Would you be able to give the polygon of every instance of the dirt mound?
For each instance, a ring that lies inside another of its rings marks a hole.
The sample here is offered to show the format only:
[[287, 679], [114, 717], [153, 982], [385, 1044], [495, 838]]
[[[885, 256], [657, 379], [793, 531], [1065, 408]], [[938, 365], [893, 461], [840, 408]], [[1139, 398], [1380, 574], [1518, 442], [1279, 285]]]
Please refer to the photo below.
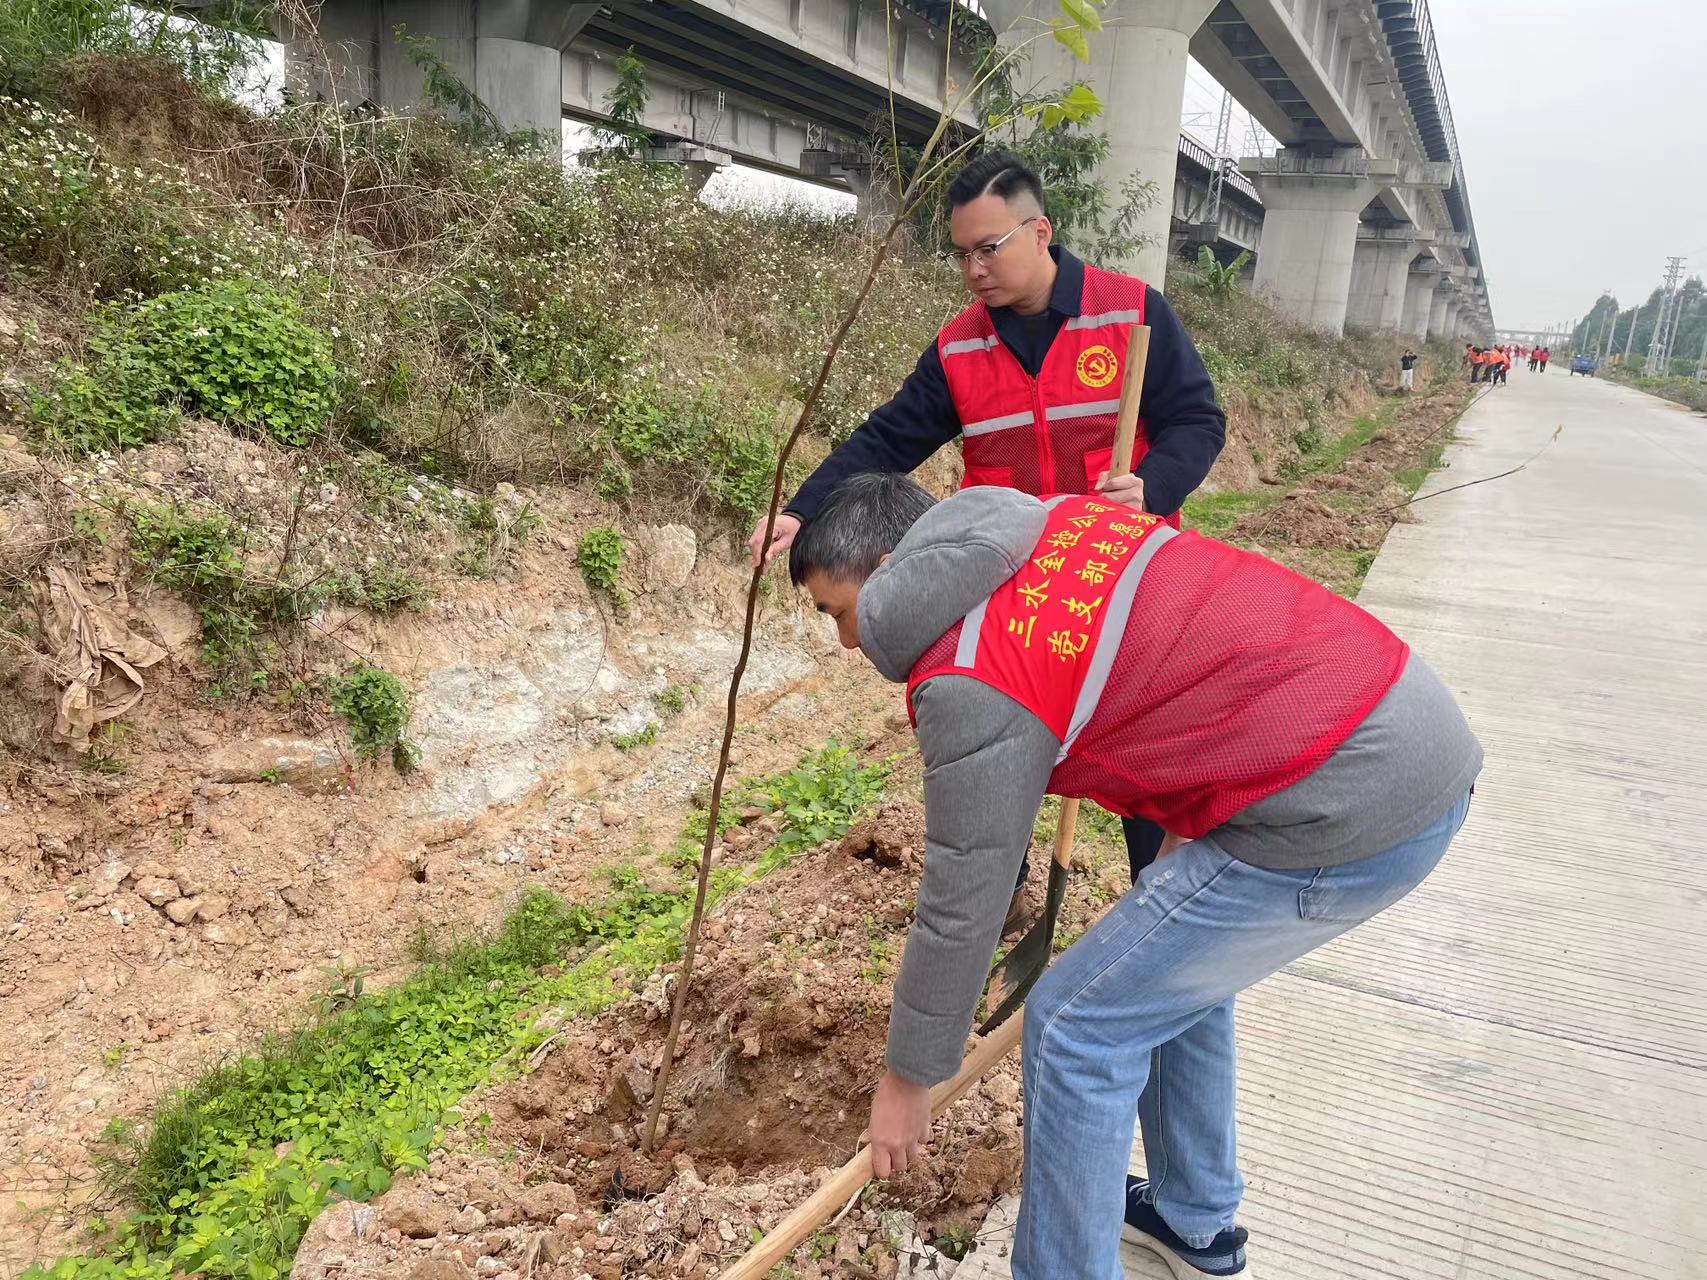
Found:
[[1307, 485], [1291, 489], [1279, 501], [1238, 521], [1229, 533], [1233, 541], [1263, 549], [1309, 548], [1363, 553], [1377, 550], [1392, 525], [1405, 519], [1404, 505], [1409, 495], [1401, 476], [1427, 457], [1439, 445], [1463, 404], [1462, 387], [1452, 384], [1403, 408], [1390, 425], [1378, 430], [1332, 472], [1311, 476]]
[[1279, 542], [1300, 546], [1328, 547], [1349, 550], [1366, 550], [1378, 546], [1387, 526], [1368, 519], [1355, 519], [1329, 506], [1311, 489], [1299, 489], [1288, 493], [1279, 504], [1267, 511], [1244, 518], [1232, 529], [1235, 540], [1265, 543]]
[[[678, 1179], [682, 1156], [724, 1184], [842, 1163], [852, 1154], [867, 1118], [870, 1090], [882, 1074], [891, 983], [923, 858], [922, 816], [912, 806], [892, 806], [851, 833], [835, 851], [779, 881], [763, 898], [710, 921], [665, 1104], [668, 1126], [656, 1159], [642, 1158], [632, 1146], [660, 1064], [673, 974], [661, 975], [633, 1006], [581, 1034], [494, 1110], [497, 1134], [535, 1151], [587, 1199], [613, 1206], [625, 1198], [657, 1194]], [[962, 1210], [983, 1205], [1017, 1176], [1020, 1154], [1014, 1089], [1003, 1108], [990, 1096], [967, 1105], [933, 1160], [891, 1183], [896, 1200], [940, 1231]]]
[[[891, 985], [924, 856], [922, 814], [910, 803], [888, 807], [825, 854], [808, 857], [727, 901], [708, 921], [666, 1099], [661, 1141], [653, 1157], [640, 1154], [637, 1140], [661, 1060], [675, 967], [653, 979], [627, 1004], [592, 1022], [571, 1025], [536, 1072], [485, 1099], [490, 1124], [459, 1133], [435, 1158], [426, 1180], [402, 1184], [380, 1201], [378, 1226], [365, 1246], [327, 1239], [319, 1227], [299, 1256], [298, 1271], [338, 1267], [344, 1276], [417, 1277], [464, 1265], [486, 1275], [527, 1268], [548, 1277], [713, 1276], [803, 1200], [827, 1172], [853, 1155], [883, 1063]], [[940, 1123], [929, 1158], [863, 1197], [800, 1252], [795, 1275], [894, 1276], [909, 1250], [922, 1256], [929, 1240], [968, 1241], [990, 1200], [1016, 1185], [1021, 1163], [1017, 1056], [992, 1073]], [[522, 1154], [506, 1162], [479, 1153], [496, 1145]]]

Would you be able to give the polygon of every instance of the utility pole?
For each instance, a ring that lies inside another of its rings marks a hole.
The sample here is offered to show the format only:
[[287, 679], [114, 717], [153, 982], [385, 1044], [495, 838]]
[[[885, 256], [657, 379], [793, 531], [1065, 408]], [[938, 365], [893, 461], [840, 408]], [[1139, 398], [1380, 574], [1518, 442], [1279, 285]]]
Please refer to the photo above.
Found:
[[1234, 163], [1228, 152], [1232, 98], [1224, 88], [1222, 95], [1218, 119], [1210, 185], [1208, 223], [1218, 225], [1223, 185], [1228, 172]]
[[1684, 260], [1680, 255], [1667, 258], [1667, 273], [1663, 283], [1659, 314], [1644, 368], [1644, 373], [1649, 376], [1664, 376], [1670, 371], [1670, 347], [1678, 312], [1681, 308], [1681, 294], [1678, 287], [1682, 273]]

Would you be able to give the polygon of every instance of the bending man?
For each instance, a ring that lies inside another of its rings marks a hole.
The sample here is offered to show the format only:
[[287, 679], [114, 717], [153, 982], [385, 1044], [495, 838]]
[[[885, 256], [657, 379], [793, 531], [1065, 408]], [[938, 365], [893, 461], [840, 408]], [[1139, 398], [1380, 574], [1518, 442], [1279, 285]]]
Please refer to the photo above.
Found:
[[[1117, 1280], [1120, 1222], [1182, 1277], [1247, 1275], [1245, 1232], [1235, 1224], [1243, 1186], [1235, 1158], [1234, 994], [1398, 900], [1432, 870], [1465, 817], [1482, 753], [1447, 689], [1398, 637], [1357, 606], [1261, 557], [1188, 533], [1096, 495], [1039, 499], [1002, 488], [970, 488], [939, 504], [903, 476], [865, 474], [844, 481], [793, 543], [790, 574], [836, 622], [843, 646], [861, 648], [887, 678], [904, 682], [925, 766], [927, 860], [891, 1014], [886, 1074], [873, 1099], [870, 1129], [877, 1175], [905, 1167], [929, 1129], [928, 1087], [956, 1072], [996, 946], [1011, 885], [1045, 792], [1089, 799], [1119, 815], [1141, 815], [1190, 842], [1146, 867], [1136, 887], [1050, 968], [1028, 998], [1024, 1043], [1025, 1185], [1013, 1265], [1015, 1280]], [[1142, 1123], [1149, 1178], [1124, 1180], [1135, 1117]]]

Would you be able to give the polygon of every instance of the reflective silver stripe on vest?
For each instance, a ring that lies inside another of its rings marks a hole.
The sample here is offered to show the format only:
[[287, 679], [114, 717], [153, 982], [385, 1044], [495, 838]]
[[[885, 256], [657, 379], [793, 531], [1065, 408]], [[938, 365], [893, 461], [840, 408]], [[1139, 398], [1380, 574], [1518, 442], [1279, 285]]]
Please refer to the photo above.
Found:
[[1082, 330], [1121, 324], [1139, 324], [1141, 319], [1139, 310], [1118, 310], [1092, 315], [1082, 315], [1070, 318], [1064, 327], [1069, 330]]
[[940, 353], [942, 357], [976, 351], [983, 351], [992, 349], [1000, 343], [997, 335], [992, 334], [984, 338], [964, 339], [948, 343], [943, 346]]
[[973, 437], [1016, 427], [1032, 425], [1035, 420], [1033, 412], [1027, 411], [966, 424], [963, 429], [964, 436]]
[[1046, 420], [1055, 421], [1112, 414], [1117, 413], [1120, 401], [1116, 400], [1049, 406], [1046, 410]]
[[1045, 499], [1042, 504], [1046, 510], [1052, 511], [1055, 507], [1072, 498], [1085, 496], [1084, 495], [1068, 494], [1062, 494]]
[[1091, 660], [1090, 668], [1076, 701], [1068, 729], [1055, 762], [1057, 766], [1066, 758], [1073, 743], [1093, 716], [1107, 683], [1125, 635], [1139, 582], [1153, 557], [1165, 544], [1177, 536], [1177, 531], [1164, 525], [1152, 532], [1140, 546], [1134, 558], [1124, 569], [1109, 603]]
[[963, 618], [962, 630], [957, 642], [954, 661], [955, 667], [970, 668], [975, 665], [981, 628], [984, 621], [989, 601], [988, 596]]

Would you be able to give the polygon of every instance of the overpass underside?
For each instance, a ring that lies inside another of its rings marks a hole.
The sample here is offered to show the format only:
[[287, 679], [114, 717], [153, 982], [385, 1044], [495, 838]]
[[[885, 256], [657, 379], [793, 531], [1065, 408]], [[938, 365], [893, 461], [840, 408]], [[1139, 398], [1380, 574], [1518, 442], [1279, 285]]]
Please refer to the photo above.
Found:
[[[1110, 148], [1099, 176], [1111, 192], [1133, 178], [1155, 181], [1161, 197], [1136, 226], [1149, 243], [1130, 260], [1104, 264], [1162, 283], [1171, 249], [1208, 243], [1223, 260], [1258, 247], [1255, 287], [1282, 309], [1320, 328], [1389, 327], [1420, 337], [1491, 336], [1492, 322], [1464, 180], [1424, 0], [1107, 0], [1088, 64], [1077, 63], [1047, 37], [1035, 42], [1016, 78], [1046, 89], [1085, 79], [1102, 99]], [[945, 96], [975, 77], [964, 33], [952, 47], [946, 0], [716, 0], [619, 0], [605, 5], [554, 0], [324, 0], [319, 41], [288, 31], [298, 92], [404, 110], [418, 104], [423, 77], [391, 33], [398, 24], [435, 40], [440, 54], [508, 126], [555, 130], [564, 114], [593, 122], [607, 117], [617, 58], [631, 46], [646, 67], [650, 94], [641, 122], [660, 144], [655, 153], [706, 177], [720, 164], [739, 161], [852, 189], [869, 210], [883, 206], [886, 186], [872, 178], [873, 140], [916, 145], [934, 129]], [[1234, 172], [1177, 133], [1188, 53], [1196, 56], [1282, 145], [1279, 155], [1248, 158]], [[1058, 0], [981, 0], [987, 31], [1010, 47], [1056, 15]], [[970, 103], [959, 105], [955, 126], [969, 136], [979, 123]]]
[[1321, 0], [1218, 0], [1192, 39], [1192, 52], [1283, 145], [1278, 156], [1252, 158], [1243, 164], [1265, 206], [1264, 253], [1255, 283], [1284, 310], [1333, 332], [1349, 325], [1401, 329], [1419, 338], [1487, 331], [1491, 320], [1462, 175], [1425, 5], [1408, 0], [1334, 4]]

